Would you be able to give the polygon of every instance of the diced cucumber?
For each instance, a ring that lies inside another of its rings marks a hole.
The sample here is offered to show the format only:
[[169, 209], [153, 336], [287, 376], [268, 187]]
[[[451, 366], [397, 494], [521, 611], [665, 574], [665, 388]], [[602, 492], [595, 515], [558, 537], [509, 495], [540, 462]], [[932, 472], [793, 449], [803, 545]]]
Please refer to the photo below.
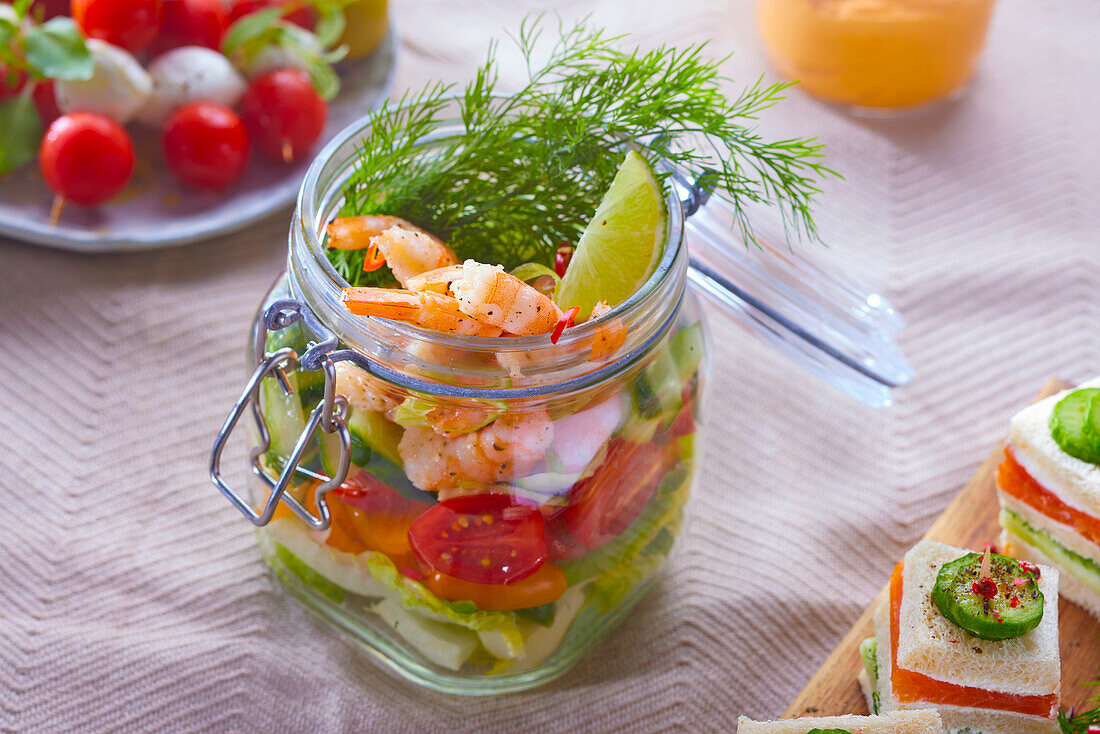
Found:
[[[303, 355], [313, 342], [309, 338], [300, 320], [282, 329], [268, 332], [265, 348], [267, 353], [270, 354], [287, 347], [294, 349], [299, 358]], [[323, 396], [324, 382], [324, 374], [322, 370], [304, 370], [299, 368], [293, 372], [298, 375], [296, 389], [300, 392], [302, 404], [309, 412]]]
[[[400, 427], [387, 421], [381, 413], [351, 409], [347, 421], [350, 439], [350, 465], [368, 472], [380, 481], [409, 499], [434, 503], [435, 496], [416, 488], [403, 471], [397, 447], [402, 431]], [[322, 454], [322, 466], [330, 475], [335, 471], [339, 457], [339, 436], [335, 433], [323, 435], [321, 440]]]
[[385, 599], [372, 608], [393, 630], [432, 663], [451, 670], [459, 670], [476, 648], [478, 644], [478, 637], [475, 633], [452, 624], [437, 622], [409, 612], [397, 600]]
[[634, 403], [637, 413], [644, 418], [649, 419], [661, 418], [666, 422], [670, 422], [682, 406], [682, 385], [679, 375], [679, 369], [670, 349], [665, 346], [656, 352], [652, 361], [637, 377], [634, 383]]
[[676, 363], [681, 384], [688, 382], [698, 369], [704, 354], [704, 342], [702, 322], [698, 322], [677, 332], [670, 338], [669, 349]]

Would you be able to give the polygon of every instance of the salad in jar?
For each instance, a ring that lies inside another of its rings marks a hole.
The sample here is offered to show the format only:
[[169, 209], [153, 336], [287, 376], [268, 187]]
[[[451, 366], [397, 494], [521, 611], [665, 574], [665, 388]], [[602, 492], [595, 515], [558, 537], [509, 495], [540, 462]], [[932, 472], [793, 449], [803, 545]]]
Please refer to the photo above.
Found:
[[[682, 528], [694, 469], [705, 373], [705, 332], [698, 307], [686, 289], [687, 251], [682, 242], [683, 210], [672, 176], [704, 165], [687, 141], [702, 133], [722, 154], [700, 179], [736, 206], [770, 200], [813, 234], [806, 206], [825, 170], [811, 140], [769, 143], [737, 121], [773, 103], [782, 87], [753, 87], [732, 103], [718, 91], [716, 66], [696, 49], [625, 53], [603, 34], [580, 27], [563, 31], [544, 69], [531, 68], [528, 86], [509, 96], [498, 95], [493, 56], [460, 96], [438, 85], [373, 115], [329, 145], [308, 175], [292, 230], [289, 267], [259, 310], [252, 346], [260, 365], [243, 397], [259, 398], [253, 457], [258, 489], [245, 511], [257, 526], [264, 557], [290, 591], [405, 676], [443, 691], [485, 693], [532, 687], [561, 673], [629, 610], [656, 578]], [[538, 36], [539, 23], [525, 23], [518, 40], [529, 62]], [[221, 444], [216, 444], [211, 477], [228, 494], [216, 471]]]

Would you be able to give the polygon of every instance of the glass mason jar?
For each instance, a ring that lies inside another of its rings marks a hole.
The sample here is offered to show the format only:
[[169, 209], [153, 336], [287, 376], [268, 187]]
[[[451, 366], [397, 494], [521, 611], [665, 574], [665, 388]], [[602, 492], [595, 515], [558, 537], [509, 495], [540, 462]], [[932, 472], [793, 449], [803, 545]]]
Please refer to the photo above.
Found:
[[757, 0], [757, 29], [773, 66], [787, 79], [798, 80], [801, 91], [823, 100], [868, 111], [890, 111], [921, 107], [959, 93], [972, 76], [984, 42], [995, 0]]
[[[325, 226], [340, 210], [359, 140], [370, 131], [366, 122], [348, 127], [321, 152], [306, 175], [291, 226], [287, 270], [264, 299], [253, 325], [250, 347], [254, 372], [215, 441], [209, 469], [212, 481], [256, 527], [262, 555], [284, 587], [297, 599], [407, 679], [449, 693], [488, 694], [531, 688], [562, 674], [621, 619], [654, 582], [685, 526], [685, 509], [695, 471], [707, 363], [705, 330], [696, 291], [818, 376], [872, 405], [889, 404], [889, 386], [904, 383], [910, 373], [893, 342], [902, 321], [883, 298], [791, 254], [747, 247], [731, 229], [733, 213], [678, 171], [670, 171], [665, 244], [656, 271], [638, 291], [607, 314], [566, 330], [555, 345], [546, 336], [495, 338], [458, 336], [349, 313], [340, 300], [345, 283], [325, 255]], [[221, 455], [229, 435], [245, 414], [251, 429], [253, 487], [247, 498], [220, 477]], [[425, 142], [425, 156], [451, 131], [444, 127]], [[694, 234], [690, 257], [684, 232]]]

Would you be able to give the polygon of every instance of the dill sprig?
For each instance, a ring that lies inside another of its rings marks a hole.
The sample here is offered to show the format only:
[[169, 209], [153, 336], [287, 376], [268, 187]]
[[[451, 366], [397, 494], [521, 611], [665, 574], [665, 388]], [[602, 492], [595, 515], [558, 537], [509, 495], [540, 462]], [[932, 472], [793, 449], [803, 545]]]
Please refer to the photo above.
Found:
[[[575, 243], [618, 169], [626, 142], [639, 146], [651, 163], [660, 159], [705, 176], [718, 195], [730, 202], [746, 242], [755, 242], [746, 207], [759, 202], [778, 207], [785, 227], [814, 240], [818, 236], [809, 208], [823, 178], [833, 172], [822, 164], [822, 146], [811, 139], [765, 140], [752, 124], [761, 111], [779, 102], [788, 84], [764, 85], [760, 79], [731, 100], [720, 91], [719, 61], [704, 57], [705, 45], [624, 51], [617, 47], [625, 36], [611, 36], [580, 23], [570, 28], [558, 23], [558, 37], [545, 64], [535, 67], [535, 50], [544, 32], [541, 18], [525, 19], [515, 40], [525, 60], [528, 80], [516, 94], [499, 93], [495, 42], [472, 81], [458, 95], [450, 85], [433, 84], [370, 116], [370, 135], [363, 139], [356, 167], [345, 187], [343, 214], [390, 214], [404, 217], [443, 238], [459, 256], [512, 268], [527, 261], [551, 264], [555, 249], [563, 242]], [[354, 285], [384, 285], [390, 278], [386, 268], [371, 274], [362, 270], [364, 251], [333, 251], [329, 255], [340, 274]], [[423, 144], [433, 135], [438, 155], [424, 156]], [[443, 132], [446, 121], [458, 119], [458, 131]]]
[[[1068, 712], [1064, 710], [1059, 712], [1058, 721], [1063, 734], [1087, 734], [1090, 727], [1100, 726], [1100, 705], [1084, 711], [1076, 711], [1072, 708]], [[1100, 680], [1082, 684], [1086, 686], [1100, 687]], [[1087, 700], [1087, 703], [1100, 704], [1100, 696]]]

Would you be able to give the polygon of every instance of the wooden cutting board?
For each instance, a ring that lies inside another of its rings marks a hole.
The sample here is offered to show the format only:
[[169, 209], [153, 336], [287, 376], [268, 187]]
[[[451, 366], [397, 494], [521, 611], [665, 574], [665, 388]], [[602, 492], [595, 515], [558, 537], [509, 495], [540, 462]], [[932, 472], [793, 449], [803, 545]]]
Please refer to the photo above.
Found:
[[[888, 597], [888, 583], [785, 713], [785, 717], [816, 715], [824, 716], [867, 712], [867, 707], [856, 677], [862, 665], [858, 648], [864, 639], [873, 635], [873, 610]], [[996, 496], [996, 470], [1003, 457], [1003, 447], [997, 447], [924, 537], [956, 546], [978, 550], [987, 542], [997, 542], [1001, 530], [998, 524], [999, 505]], [[1098, 689], [1080, 685], [1100, 678], [1100, 623], [1079, 607], [1061, 599], [1059, 609], [1062, 662], [1062, 687], [1063, 707], [1077, 706], [1098, 695]], [[1059, 380], [1052, 380], [1042, 390], [1037, 400], [1069, 387]]]

